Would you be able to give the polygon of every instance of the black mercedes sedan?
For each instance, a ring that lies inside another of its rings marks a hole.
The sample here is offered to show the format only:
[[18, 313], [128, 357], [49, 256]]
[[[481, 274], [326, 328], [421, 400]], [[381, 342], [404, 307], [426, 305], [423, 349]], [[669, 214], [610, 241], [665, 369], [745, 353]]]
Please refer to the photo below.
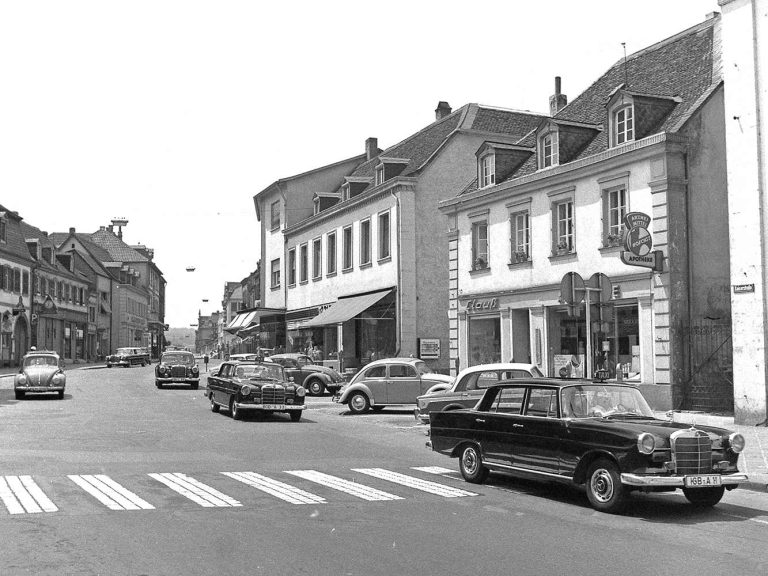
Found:
[[603, 381], [542, 379], [516, 379], [488, 388], [475, 408], [431, 413], [428, 447], [445, 455], [458, 458], [460, 471], [466, 481], [476, 483], [484, 482], [490, 471], [507, 473], [521, 477], [583, 486], [592, 507], [602, 512], [617, 513], [623, 509], [631, 492], [673, 491], [680, 488], [691, 503], [698, 506], [713, 506], [719, 502], [726, 489], [731, 490], [748, 479], [737, 467], [738, 457], [745, 445], [741, 434], [715, 427], [684, 424], [657, 419], [638, 388], [630, 385]]

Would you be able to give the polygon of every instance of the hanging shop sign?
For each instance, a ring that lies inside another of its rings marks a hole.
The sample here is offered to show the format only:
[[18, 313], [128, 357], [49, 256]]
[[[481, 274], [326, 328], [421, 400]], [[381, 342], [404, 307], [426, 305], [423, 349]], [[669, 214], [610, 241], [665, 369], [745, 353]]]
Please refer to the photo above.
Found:
[[624, 249], [620, 256], [622, 262], [629, 265], [650, 268], [658, 272], [663, 271], [663, 256], [661, 251], [653, 251], [653, 242], [652, 235], [648, 229], [651, 221], [650, 216], [640, 212], [628, 212], [623, 219], [626, 230], [624, 241]]
[[58, 315], [58, 311], [57, 307], [52, 299], [50, 295], [46, 295], [45, 299], [41, 306], [39, 313], [41, 315], [50, 316], [54, 316]]
[[498, 307], [498, 298], [491, 298], [489, 299], [472, 299], [467, 302], [466, 307], [466, 312], [478, 312], [497, 309]]

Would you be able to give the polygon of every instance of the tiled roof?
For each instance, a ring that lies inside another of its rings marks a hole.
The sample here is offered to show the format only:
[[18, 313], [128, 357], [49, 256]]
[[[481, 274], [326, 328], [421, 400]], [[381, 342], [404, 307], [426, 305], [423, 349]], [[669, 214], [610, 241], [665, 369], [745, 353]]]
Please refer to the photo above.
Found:
[[7, 254], [17, 260], [27, 261], [31, 264], [33, 260], [26, 245], [25, 240], [20, 227], [21, 219], [17, 214], [0, 205], [0, 212], [6, 212], [6, 244], [0, 244], [0, 253]]
[[528, 133], [536, 129], [543, 116], [535, 113], [501, 109], [483, 106], [479, 106], [477, 113], [471, 126], [471, 129], [479, 131], [500, 133], [510, 135], [514, 137], [522, 138]]
[[104, 229], [96, 232], [90, 235], [92, 242], [104, 249], [110, 257], [109, 261], [124, 262], [148, 262], [147, 258], [131, 247], [109, 230]]
[[[20, 230], [24, 239], [37, 239], [40, 249], [45, 248], [49, 248], [54, 255], [56, 247], [52, 239], [46, 234], [38, 228], [24, 222], [20, 222]], [[78, 277], [64, 267], [54, 257], [54, 265], [41, 258], [37, 262], [40, 267], [45, 270], [69, 277]]]

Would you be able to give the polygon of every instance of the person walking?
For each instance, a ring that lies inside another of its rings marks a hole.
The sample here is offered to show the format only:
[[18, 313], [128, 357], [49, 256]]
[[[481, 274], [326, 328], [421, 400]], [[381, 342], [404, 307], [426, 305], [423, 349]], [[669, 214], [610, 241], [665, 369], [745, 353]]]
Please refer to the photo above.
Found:
[[206, 372], [208, 371], [209, 356], [207, 353], [204, 356], [205, 373]]

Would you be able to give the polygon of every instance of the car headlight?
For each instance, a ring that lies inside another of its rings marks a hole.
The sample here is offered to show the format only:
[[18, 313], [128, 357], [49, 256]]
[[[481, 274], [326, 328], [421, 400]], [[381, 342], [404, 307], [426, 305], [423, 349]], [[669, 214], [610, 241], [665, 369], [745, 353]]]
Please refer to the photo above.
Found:
[[65, 375], [61, 373], [57, 373], [59, 374], [55, 374], [53, 378], [53, 382], [56, 384], [60, 384], [64, 383], [65, 379]]
[[732, 433], [728, 438], [729, 444], [731, 451], [738, 454], [742, 452], [745, 446], [745, 440], [743, 436], [739, 433]]
[[198, 366], [196, 365], [192, 367], [192, 371], [193, 373], [197, 373], [199, 370]]
[[162, 365], [158, 367], [158, 371], [160, 374], [164, 374], [166, 371], [166, 367], [163, 365]]
[[25, 374], [18, 374], [16, 377], [16, 383], [20, 385], [22, 385], [26, 384], [27, 378]]
[[296, 396], [299, 397], [303, 397], [306, 395], [306, 391], [305, 390], [302, 386], [298, 386], [296, 389]]
[[650, 454], [654, 451], [656, 443], [655, 439], [653, 435], [649, 433], [642, 433], [638, 435], [637, 442], [637, 446], [640, 453], [645, 454]]
[[244, 396], [248, 396], [251, 394], [252, 390], [251, 386], [246, 385], [241, 388], [241, 395]]

